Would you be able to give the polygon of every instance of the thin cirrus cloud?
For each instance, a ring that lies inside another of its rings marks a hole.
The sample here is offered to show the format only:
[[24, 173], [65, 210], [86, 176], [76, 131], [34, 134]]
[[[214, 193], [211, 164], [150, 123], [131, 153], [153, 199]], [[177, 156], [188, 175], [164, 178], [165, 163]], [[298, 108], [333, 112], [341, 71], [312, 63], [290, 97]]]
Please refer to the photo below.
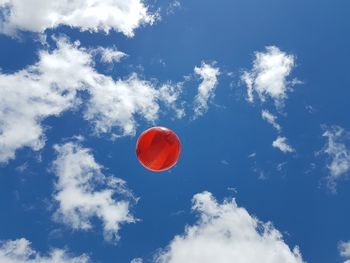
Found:
[[290, 153], [295, 152], [295, 149], [291, 146], [288, 144], [287, 139], [286, 137], [278, 136], [274, 142], [273, 140], [272, 146], [278, 149], [284, 153]]
[[53, 196], [58, 205], [58, 208], [54, 215], [54, 219], [59, 222], [63, 223], [75, 230], [88, 230], [93, 227], [91, 221], [92, 217], [102, 220], [104, 236], [107, 241], [117, 241], [119, 238], [119, 230], [121, 224], [131, 223], [135, 222], [135, 218], [131, 215], [129, 210], [130, 206], [135, 200], [131, 192], [127, 189], [123, 180], [112, 176], [107, 176], [102, 173], [102, 166], [95, 161], [90, 149], [84, 148], [77, 143], [69, 142], [62, 145], [57, 145], [54, 147], [57, 153], [57, 158], [53, 164], [53, 170], [57, 178], [55, 185], [55, 192]]
[[176, 236], [170, 243], [167, 248], [157, 253], [155, 261], [158, 263], [178, 263], [189, 262], [193, 263], [232, 262], [232, 260], [237, 263], [255, 262], [268, 263], [303, 263], [302, 257], [297, 246], [292, 251], [284, 241], [280, 232], [273, 227], [271, 223], [262, 223], [252, 216], [243, 208], [238, 207], [235, 200], [227, 200], [220, 204], [215, 199], [209, 191], [194, 195], [193, 202], [193, 210], [201, 214], [198, 222], [191, 226], [187, 226], [184, 234]]
[[27, 239], [21, 238], [22, 239], [3, 241], [0, 242], [0, 262], [3, 263], [64, 263], [90, 263], [91, 261], [87, 255], [82, 255], [74, 257], [70, 255], [66, 250], [60, 249], [53, 249], [46, 255], [42, 255], [36, 251], [31, 247], [31, 243]]
[[250, 103], [254, 101], [255, 94], [257, 94], [259, 99], [264, 102], [268, 98], [272, 99], [277, 107], [283, 106], [285, 100], [288, 96], [288, 91], [292, 90], [292, 86], [300, 82], [295, 79], [291, 81], [287, 79], [295, 66], [295, 56], [282, 51], [277, 46], [267, 46], [265, 52], [256, 52], [251, 71], [244, 71], [241, 77], [242, 81], [247, 85], [247, 98]]
[[329, 157], [329, 162], [327, 165], [330, 175], [327, 177], [327, 181], [329, 189], [334, 192], [336, 191], [336, 186], [338, 181], [344, 178], [350, 171], [350, 149], [349, 145], [350, 141], [350, 133], [343, 128], [339, 126], [333, 125], [335, 126], [323, 126], [324, 131], [323, 135], [327, 140], [324, 147], [322, 152]]
[[135, 29], [145, 24], [153, 24], [157, 18], [157, 14], [150, 13], [148, 6], [144, 4], [142, 0], [116, 0], [104, 1], [94, 0], [90, 1], [80, 0], [47, 0], [43, 1], [39, 0], [0, 0], [0, 9], [2, 21], [0, 28], [0, 32], [10, 35], [16, 35], [18, 31], [26, 31], [42, 33], [47, 29], [52, 29], [62, 25], [78, 28], [83, 31], [93, 31], [91, 32], [103, 31], [107, 33], [112, 30], [120, 32], [129, 37], [134, 36]]
[[[58, 38], [56, 42], [57, 48], [52, 51], [43, 50], [39, 51], [39, 61], [33, 65], [12, 74], [6, 74], [0, 73], [0, 85], [2, 89], [0, 96], [0, 145], [0, 163], [5, 163], [15, 158], [16, 150], [26, 147], [39, 151], [45, 144], [45, 130], [41, 122], [51, 116], [58, 116], [68, 110], [83, 106], [83, 117], [93, 125], [95, 134], [112, 133], [113, 137], [135, 135], [137, 124], [134, 117], [138, 116], [148, 122], [153, 122], [158, 120], [161, 104], [166, 104], [165, 108], [175, 111], [176, 115], [181, 117], [181, 110], [176, 105], [176, 101], [180, 93], [179, 89], [168, 84], [157, 87], [154, 83], [140, 79], [137, 73], [132, 73], [128, 78], [115, 80], [110, 76], [98, 73], [94, 67], [94, 55], [88, 50], [80, 46], [79, 42], [71, 43], [65, 38]], [[87, 100], [82, 101], [79, 97], [80, 91], [85, 91], [90, 95]]]
[[210, 64], [202, 63], [201, 67], [195, 67], [194, 72], [200, 77], [202, 81], [198, 87], [198, 92], [195, 98], [194, 105], [194, 119], [204, 114], [208, 109], [208, 104], [215, 95], [215, 90], [218, 83], [218, 77], [220, 74], [220, 69]]

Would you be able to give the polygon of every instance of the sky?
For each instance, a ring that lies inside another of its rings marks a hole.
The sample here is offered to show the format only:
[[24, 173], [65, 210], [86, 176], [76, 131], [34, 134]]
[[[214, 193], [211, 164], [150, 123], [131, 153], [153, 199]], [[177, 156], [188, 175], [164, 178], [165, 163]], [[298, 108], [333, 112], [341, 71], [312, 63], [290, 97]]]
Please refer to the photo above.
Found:
[[[0, 0], [0, 263], [225, 263], [314, 263], [350, 263], [350, 181], [350, 122], [348, 113], [350, 93], [349, 1], [253, 0], [190, 1], [176, 0], [108, 0], [74, 1]], [[182, 150], [178, 163], [168, 171], [157, 173], [146, 170], [137, 160], [135, 150], [137, 138], [144, 130], [157, 125], [167, 127], [175, 131], [181, 140]]]

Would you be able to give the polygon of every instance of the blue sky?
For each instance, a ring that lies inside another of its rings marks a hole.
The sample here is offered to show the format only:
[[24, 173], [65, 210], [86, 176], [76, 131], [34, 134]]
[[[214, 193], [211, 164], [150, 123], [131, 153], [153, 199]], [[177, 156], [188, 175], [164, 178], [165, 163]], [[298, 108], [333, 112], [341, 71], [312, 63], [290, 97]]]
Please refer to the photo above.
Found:
[[[349, 1], [279, 1], [275, 0], [221, 1], [144, 1], [134, 0], [92, 1], [90, 6], [83, 1], [59, 2], [48, 0], [45, 4], [32, 0], [0, 0], [1, 19], [0, 36], [0, 263], [96, 262], [101, 263], [179, 262], [202, 263], [217, 261], [221, 263], [282, 262], [350, 262], [350, 238], [349, 185], [350, 159], [349, 84], [350, 39], [347, 34], [350, 24], [348, 16]], [[145, 170], [136, 160], [135, 147], [138, 134], [155, 124], [169, 127], [177, 133], [182, 143], [182, 155], [177, 165], [167, 172], [155, 173]]]

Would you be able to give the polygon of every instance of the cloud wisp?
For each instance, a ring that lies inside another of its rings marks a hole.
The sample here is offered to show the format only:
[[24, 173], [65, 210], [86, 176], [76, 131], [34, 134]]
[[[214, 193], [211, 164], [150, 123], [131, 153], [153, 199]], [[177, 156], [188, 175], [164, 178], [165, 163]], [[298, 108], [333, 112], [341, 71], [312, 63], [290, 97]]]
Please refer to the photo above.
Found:
[[288, 144], [287, 139], [288, 138], [284, 137], [278, 136], [274, 142], [273, 140], [272, 146], [278, 149], [284, 153], [290, 153], [295, 152], [295, 149], [291, 146]]
[[195, 98], [194, 105], [194, 119], [204, 114], [208, 109], [208, 104], [213, 97], [214, 99], [215, 93], [215, 89], [218, 83], [218, 77], [220, 74], [220, 70], [212, 65], [204, 63], [202, 63], [201, 67], [195, 67], [194, 71], [202, 80], [198, 88], [198, 92]]
[[277, 120], [277, 116], [274, 115], [267, 110], [263, 110], [262, 112], [262, 116], [263, 120], [267, 121], [270, 124], [279, 132], [281, 132], [282, 128], [278, 123]]
[[108, 64], [112, 64], [120, 62], [122, 58], [126, 57], [127, 55], [127, 54], [121, 51], [120, 51], [115, 47], [106, 47], [108, 48], [102, 47], [97, 47], [96, 49], [92, 49], [92, 54], [98, 54], [100, 57], [101, 62]]
[[346, 130], [339, 126], [323, 126], [324, 131], [323, 135], [327, 140], [324, 147], [322, 152], [329, 156], [329, 162], [327, 165], [330, 174], [327, 178], [328, 187], [331, 191], [336, 192], [336, 186], [338, 181], [344, 178], [349, 174], [350, 170], [350, 149], [349, 145], [350, 141], [350, 133], [346, 131]]

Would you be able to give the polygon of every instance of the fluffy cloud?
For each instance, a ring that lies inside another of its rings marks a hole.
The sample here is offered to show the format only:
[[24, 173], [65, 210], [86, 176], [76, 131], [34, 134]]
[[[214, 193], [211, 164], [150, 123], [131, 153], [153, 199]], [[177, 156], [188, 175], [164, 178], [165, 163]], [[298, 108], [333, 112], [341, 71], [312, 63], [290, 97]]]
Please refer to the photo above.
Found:
[[87, 109], [84, 115], [86, 119], [94, 124], [95, 130], [97, 134], [112, 132], [113, 128], [119, 128], [120, 134], [113, 133], [114, 137], [129, 135], [135, 135], [137, 124], [135, 118], [136, 115], [142, 117], [149, 122], [155, 122], [158, 118], [160, 107], [159, 102], [164, 102], [169, 106], [176, 110], [176, 116], [182, 117], [175, 105], [179, 95], [179, 90], [169, 85], [164, 85], [159, 89], [154, 86], [151, 82], [140, 80], [136, 74], [132, 74], [128, 79], [114, 81], [112, 78], [100, 75], [94, 79], [90, 86], [89, 92], [91, 93], [91, 97], [88, 103]]
[[272, 125], [277, 131], [281, 131], [281, 127], [277, 122], [277, 117], [269, 112], [270, 111], [264, 110], [262, 112], [262, 118]]
[[272, 146], [280, 150], [284, 153], [290, 153], [295, 151], [295, 149], [294, 149], [288, 144], [287, 139], [288, 138], [284, 137], [278, 136], [276, 140], [274, 142], [273, 140]]
[[41, 123], [44, 119], [50, 116], [57, 116], [66, 110], [80, 104], [76, 96], [77, 92], [81, 86], [81, 76], [89, 77], [93, 71], [90, 66], [91, 60], [90, 55], [79, 50], [73, 45], [68, 44], [63, 41], [58, 41], [58, 48], [52, 52], [44, 51], [39, 51], [39, 62], [22, 70], [12, 74], [6, 74], [0, 73], [0, 85], [1, 89], [0, 96], [0, 162], [5, 162], [15, 157], [15, 151], [25, 146], [30, 147], [35, 150], [41, 149], [45, 143], [44, 130]]
[[274, 100], [276, 105], [279, 106], [283, 105], [283, 101], [287, 98], [287, 93], [297, 81], [288, 81], [287, 79], [295, 66], [295, 57], [282, 51], [278, 47], [272, 46], [266, 47], [266, 52], [256, 52], [252, 70], [243, 72], [242, 79], [247, 86], [248, 101], [253, 102], [254, 100], [254, 94], [256, 92], [261, 101], [265, 101], [267, 97]]
[[283, 240], [281, 233], [273, 227], [271, 223], [262, 223], [252, 216], [243, 208], [239, 208], [234, 200], [227, 200], [220, 205], [209, 192], [204, 192], [194, 196], [193, 201], [193, 209], [200, 213], [200, 218], [196, 224], [187, 227], [184, 234], [173, 239], [167, 249], [159, 253], [156, 257], [156, 262], [161, 263], [181, 263], [185, 262], [198, 263], [210, 263], [214, 262], [223, 263], [251, 263], [255, 262], [266, 263], [299, 263], [303, 262], [302, 258], [297, 247], [291, 250]]
[[85, 254], [78, 257], [73, 257], [67, 254], [65, 250], [58, 249], [54, 249], [50, 251], [49, 255], [43, 256], [31, 248], [31, 242], [23, 238], [12, 241], [0, 242], [0, 262], [3, 263], [64, 263], [86, 263], [90, 262], [89, 258]]
[[159, 106], [156, 101], [158, 92], [149, 82], [140, 80], [136, 74], [134, 74], [127, 79], [115, 81], [110, 78], [101, 78], [96, 82], [97, 86], [91, 87], [91, 96], [85, 116], [86, 119], [94, 123], [95, 131], [98, 133], [103, 133], [110, 132], [115, 127], [120, 127], [122, 135], [134, 135], [136, 131], [136, 122], [133, 116], [137, 114], [144, 117], [149, 122], [155, 121], [158, 117]]
[[95, 70], [92, 52], [80, 47], [78, 42], [71, 44], [67, 39], [61, 38], [56, 40], [57, 48], [52, 51], [43, 50], [39, 51], [39, 61], [35, 64], [12, 74], [6, 74], [0, 73], [0, 163], [14, 158], [16, 150], [25, 147], [29, 147], [35, 150], [41, 149], [45, 142], [44, 129], [41, 121], [51, 116], [58, 116], [65, 111], [78, 106], [82, 103], [78, 96], [80, 91], [86, 91], [89, 97], [83, 107], [85, 119], [92, 123], [97, 134], [108, 132], [119, 133], [114, 136], [135, 134], [137, 125], [135, 116], [141, 117], [147, 121], [154, 122], [158, 117], [160, 109], [160, 103], [164, 103], [169, 107], [176, 110], [176, 115], [181, 115], [175, 104], [180, 92], [178, 88], [167, 84], [158, 88], [153, 83], [142, 80], [135, 74], [125, 79], [114, 80], [111, 76], [100, 74]]
[[330, 157], [330, 161], [327, 167], [328, 167], [330, 174], [328, 181], [330, 189], [335, 191], [336, 182], [350, 172], [350, 149], [347, 144], [350, 142], [350, 136], [349, 132], [345, 131], [342, 127], [336, 126], [326, 127], [325, 125], [323, 136], [327, 138], [327, 141], [324, 147], [323, 152]]
[[75, 143], [70, 142], [65, 144], [55, 146], [58, 155], [52, 166], [57, 177], [57, 181], [55, 185], [55, 191], [54, 198], [58, 203], [58, 209], [54, 216], [55, 220], [62, 222], [74, 229], [88, 230], [92, 228], [91, 219], [96, 218], [100, 219], [103, 223], [104, 235], [107, 240], [111, 241], [119, 239], [118, 232], [122, 223], [131, 223], [135, 221], [129, 210], [130, 202], [134, 200], [132, 193], [127, 190], [123, 180], [110, 176], [104, 175], [101, 170], [102, 168], [95, 160], [89, 149], [83, 148], [79, 145]]
[[83, 31], [103, 31], [107, 33], [111, 30], [119, 31], [130, 37], [134, 35], [134, 30], [143, 24], [152, 24], [157, 16], [150, 14], [147, 7], [142, 0], [110, 0], [106, 1], [92, 0], [88, 1], [84, 0], [62, 0], [58, 1], [54, 0], [0, 0], [1, 16], [3, 20], [0, 27], [0, 31], [6, 34], [13, 35], [19, 30], [35, 32], [43, 32], [47, 29], [57, 28], [60, 25], [66, 25], [71, 27], [78, 28]]
[[202, 80], [202, 81], [198, 88], [198, 93], [195, 98], [194, 105], [195, 118], [202, 115], [207, 111], [208, 107], [208, 103], [215, 95], [215, 89], [218, 83], [218, 79], [217, 79], [220, 73], [219, 68], [214, 67], [211, 65], [203, 63], [200, 67], [195, 67], [194, 71], [198, 75], [199, 75]]
[[343, 262], [346, 263], [350, 263], [350, 241], [346, 242], [340, 242], [338, 246], [339, 251], [341, 256], [347, 259], [347, 260]]

